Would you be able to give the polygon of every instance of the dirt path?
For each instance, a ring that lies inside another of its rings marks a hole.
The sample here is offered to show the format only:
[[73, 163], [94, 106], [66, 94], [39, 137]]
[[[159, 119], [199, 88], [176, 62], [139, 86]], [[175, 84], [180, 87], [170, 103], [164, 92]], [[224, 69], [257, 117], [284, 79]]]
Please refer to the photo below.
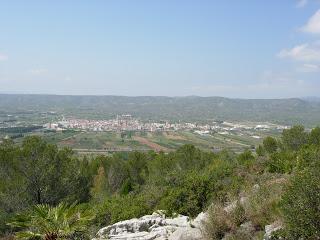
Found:
[[146, 145], [154, 150], [158, 152], [161, 151], [167, 152], [171, 150], [167, 148], [160, 145], [149, 140], [149, 139], [137, 136], [134, 136], [134, 140], [135, 140], [142, 144]]

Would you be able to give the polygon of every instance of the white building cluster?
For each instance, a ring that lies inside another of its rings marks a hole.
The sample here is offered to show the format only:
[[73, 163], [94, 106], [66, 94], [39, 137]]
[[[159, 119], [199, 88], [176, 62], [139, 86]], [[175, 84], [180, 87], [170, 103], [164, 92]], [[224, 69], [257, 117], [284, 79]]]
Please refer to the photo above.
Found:
[[169, 131], [188, 130], [192, 130], [201, 135], [208, 134], [213, 131], [225, 135], [235, 131], [255, 130], [260, 131], [281, 130], [289, 127], [272, 124], [237, 123], [227, 122], [213, 122], [210, 124], [201, 124], [186, 122], [169, 123], [168, 121], [155, 122], [149, 121], [141, 121], [127, 114], [128, 115], [118, 115], [115, 119], [103, 120], [75, 119], [76, 118], [64, 119], [55, 123], [49, 123], [44, 126], [47, 129], [59, 131], [69, 129], [88, 131], [148, 131], [152, 132], [157, 131]]

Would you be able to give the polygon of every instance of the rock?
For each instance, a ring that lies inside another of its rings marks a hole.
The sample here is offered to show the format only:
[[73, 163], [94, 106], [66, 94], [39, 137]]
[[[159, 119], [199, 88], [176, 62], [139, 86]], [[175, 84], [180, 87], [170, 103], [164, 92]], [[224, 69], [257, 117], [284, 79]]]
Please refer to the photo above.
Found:
[[186, 227], [190, 225], [189, 218], [189, 217], [181, 215], [180, 215], [175, 218], [169, 218], [165, 220], [166, 224], [167, 225], [179, 227]]
[[163, 212], [159, 211], [152, 214], [144, 216], [138, 219], [136, 218], [119, 222], [109, 226], [103, 228], [99, 230], [95, 239], [96, 240], [106, 239], [115, 240], [130, 240], [128, 239], [137, 240], [163, 240], [167, 239], [176, 240], [185, 240], [202, 239], [200, 229], [201, 221], [205, 218], [206, 214], [202, 213], [193, 221], [193, 228], [190, 220], [188, 216], [179, 215], [173, 218], [166, 218]]
[[188, 227], [184, 227], [186, 228], [180, 228], [178, 229], [169, 236], [168, 240], [198, 240], [203, 239], [202, 234], [200, 229], [196, 228]]
[[248, 233], [254, 232], [255, 230], [255, 228], [252, 222], [250, 221], [246, 222], [245, 222], [240, 225], [240, 230], [244, 231]]
[[265, 227], [265, 231], [264, 240], [270, 240], [272, 236], [272, 233], [283, 228], [283, 227], [280, 222], [276, 222], [278, 221], [275, 222], [270, 225], [266, 225]]
[[200, 229], [203, 224], [208, 220], [208, 214], [203, 212], [201, 212], [195, 219], [191, 221], [191, 226], [196, 227], [194, 228], [198, 228]]
[[116, 235], [109, 235], [109, 238], [107, 239], [122, 240], [151, 240], [156, 239], [156, 235], [155, 234], [151, 234], [147, 232], [136, 232], [134, 233], [124, 233]]

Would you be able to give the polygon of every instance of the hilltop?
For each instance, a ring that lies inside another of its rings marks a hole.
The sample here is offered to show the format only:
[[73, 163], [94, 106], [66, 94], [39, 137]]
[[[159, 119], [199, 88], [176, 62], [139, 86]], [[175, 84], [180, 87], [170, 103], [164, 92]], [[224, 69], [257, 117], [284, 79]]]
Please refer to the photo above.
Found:
[[4, 114], [13, 113], [16, 111], [52, 111], [60, 114], [71, 115], [77, 117], [87, 117], [99, 119], [113, 117], [118, 114], [127, 113], [146, 120], [170, 120], [175, 121], [179, 120], [198, 121], [218, 120], [241, 121], [268, 121], [281, 124], [303, 124], [307, 126], [315, 126], [320, 124], [320, 103], [315, 101], [310, 101], [296, 98], [284, 99], [234, 99], [219, 97], [200, 97], [196, 96], [182, 97], [142, 96], [137, 97], [117, 96], [81, 96], [59, 95], [28, 95], [6, 94], [0, 94], [0, 113]]

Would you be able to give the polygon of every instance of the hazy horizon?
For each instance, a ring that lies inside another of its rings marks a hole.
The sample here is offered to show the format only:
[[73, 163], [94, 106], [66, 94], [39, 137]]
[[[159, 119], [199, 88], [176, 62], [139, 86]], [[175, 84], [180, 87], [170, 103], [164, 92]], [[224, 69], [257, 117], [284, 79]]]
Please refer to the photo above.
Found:
[[262, 98], [264, 97], [258, 98], [234, 97], [228, 97], [216, 95], [209, 96], [193, 95], [171, 95], [173, 96], [165, 95], [125, 95], [103, 94], [64, 94], [42, 93], [33, 93], [11, 92], [1, 92], [0, 90], [0, 95], [33, 95], [38, 96], [36, 95], [43, 96], [60, 96], [91, 97], [130, 97], [134, 98], [145, 97], [153, 97], [174, 98], [193, 98], [191, 97], [198, 98], [220, 98], [245, 100], [272, 100], [291, 99], [310, 100], [314, 100], [319, 101], [320, 97], [314, 96], [289, 97], [269, 98]]
[[217, 96], [232, 98], [259, 99], [320, 97], [320, 2], [316, 0], [277, 1], [273, 0], [262, 3], [247, 0], [239, 2], [215, 1], [170, 1], [79, 1], [75, 2], [53, 1], [55, 2], [31, 0], [27, 2], [15, 0], [1, 2], [0, 28], [2, 33], [0, 39], [0, 93], [19, 94], [91, 95], [137, 96], [200, 96], [204, 97]]

